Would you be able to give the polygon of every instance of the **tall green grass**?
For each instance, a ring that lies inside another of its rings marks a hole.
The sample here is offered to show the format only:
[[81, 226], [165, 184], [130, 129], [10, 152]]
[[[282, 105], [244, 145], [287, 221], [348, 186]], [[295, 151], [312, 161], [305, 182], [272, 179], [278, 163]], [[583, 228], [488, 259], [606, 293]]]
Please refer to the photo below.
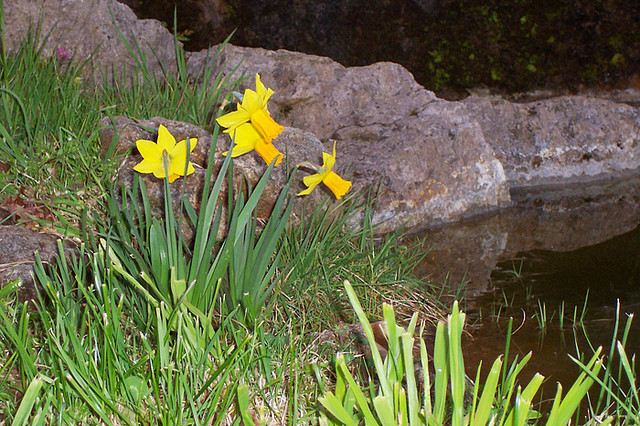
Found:
[[[300, 224], [287, 229], [281, 242], [286, 278], [281, 284], [279, 310], [285, 318], [293, 317], [303, 321], [310, 321], [316, 329], [330, 329], [342, 322], [352, 322], [356, 320], [345, 298], [342, 283], [346, 279], [352, 281], [356, 292], [361, 298], [367, 312], [373, 315], [381, 315], [382, 301], [393, 301], [402, 316], [408, 318], [417, 310], [434, 323], [441, 317], [443, 306], [434, 295], [438, 290], [429, 283], [416, 277], [413, 270], [426, 253], [422, 242], [406, 243], [402, 236], [402, 230], [382, 236], [375, 234], [375, 228], [371, 221], [372, 214], [371, 201], [366, 194], [349, 194], [338, 204], [325, 203], [301, 218]], [[360, 226], [354, 227], [352, 218], [356, 212], [364, 213]], [[305, 317], [305, 312], [315, 312], [312, 316]]]
[[[0, 311], [0, 334], [4, 353], [12, 354], [3, 363], [4, 372], [13, 372], [4, 378], [3, 389], [15, 395], [1, 409], [6, 422], [16, 424], [36, 424], [69, 423], [96, 424], [185, 423], [220, 424], [234, 405], [236, 387], [243, 371], [248, 368], [250, 335], [237, 340], [229, 340], [229, 320], [222, 320], [216, 331], [179, 311], [159, 305], [152, 310], [154, 318], [144, 328], [135, 322], [138, 296], [119, 275], [102, 248], [92, 254], [82, 245], [76, 257], [66, 258], [61, 246], [59, 259], [47, 268], [39, 261], [36, 270], [37, 276], [44, 288], [43, 298], [31, 304], [10, 303], [4, 299]], [[196, 326], [188, 328], [181, 325], [195, 322]], [[196, 334], [186, 336], [187, 330]]]
[[[278, 272], [280, 254], [277, 245], [293, 207], [293, 200], [287, 200], [290, 182], [283, 188], [261, 233], [257, 234], [256, 208], [275, 164], [270, 165], [263, 176], [252, 189], [250, 183], [246, 201], [243, 190], [234, 195], [231, 188], [244, 186], [234, 184], [231, 170], [232, 156], [227, 156], [210, 188], [215, 143], [212, 143], [199, 213], [183, 198], [178, 212], [174, 211], [168, 180], [164, 180], [164, 218], [152, 217], [150, 203], [142, 180], [136, 175], [132, 189], [121, 188], [120, 198], [115, 193], [108, 198], [108, 219], [98, 225], [99, 231], [94, 245], [103, 244], [114, 267], [139, 293], [146, 303], [156, 307], [162, 304], [173, 308], [179, 307], [210, 323], [217, 308], [226, 316], [234, 312], [245, 325], [260, 318], [263, 310], [279, 277]], [[228, 231], [223, 241], [216, 240], [221, 227], [222, 209], [225, 205], [222, 190], [226, 180], [228, 189], [228, 220], [224, 227]], [[186, 240], [183, 232], [185, 228], [195, 229], [193, 246]], [[215, 127], [212, 140], [216, 141], [219, 128]]]

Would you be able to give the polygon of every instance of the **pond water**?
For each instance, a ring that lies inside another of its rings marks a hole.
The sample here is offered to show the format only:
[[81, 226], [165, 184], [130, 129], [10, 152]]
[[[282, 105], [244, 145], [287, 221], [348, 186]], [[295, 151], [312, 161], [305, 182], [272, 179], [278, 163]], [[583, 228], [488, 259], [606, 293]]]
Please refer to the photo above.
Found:
[[[545, 395], [552, 397], [558, 380], [566, 390], [579, 373], [579, 367], [568, 357], [580, 352], [589, 357], [593, 354], [590, 344], [595, 348], [602, 345], [608, 353], [615, 326], [616, 310], [619, 302], [622, 330], [628, 314], [640, 311], [640, 177], [531, 190], [523, 189], [512, 191], [513, 207], [488, 216], [422, 232], [416, 235], [426, 239], [426, 246], [432, 248], [419, 267], [418, 273], [436, 283], [444, 283], [450, 292], [464, 298], [469, 335], [465, 343], [465, 360], [470, 376], [474, 375], [477, 364], [482, 360], [485, 371], [497, 357], [504, 352], [509, 318], [514, 318], [511, 338], [510, 361], [516, 353], [520, 358], [531, 351], [533, 356], [522, 378], [528, 380], [536, 371], [548, 378], [543, 389]], [[634, 321], [627, 346], [628, 353], [640, 353], [640, 317]]]

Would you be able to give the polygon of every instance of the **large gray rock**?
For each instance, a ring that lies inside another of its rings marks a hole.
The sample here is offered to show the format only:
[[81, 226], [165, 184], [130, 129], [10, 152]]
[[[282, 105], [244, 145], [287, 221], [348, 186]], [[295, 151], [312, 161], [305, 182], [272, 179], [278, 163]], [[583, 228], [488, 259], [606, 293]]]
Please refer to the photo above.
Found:
[[263, 82], [275, 90], [270, 106], [276, 119], [285, 125], [310, 131], [326, 143], [325, 149], [329, 150], [333, 140], [337, 141], [337, 170], [352, 180], [355, 190], [368, 188], [379, 183], [375, 220], [381, 232], [395, 230], [403, 225], [416, 226], [432, 222], [452, 221], [464, 216], [476, 214], [509, 204], [509, 194], [503, 170], [483, 136], [480, 126], [472, 120], [463, 104], [443, 101], [417, 84], [409, 72], [397, 64], [380, 63], [364, 67], [346, 68], [330, 59], [280, 50], [274, 51], [228, 46], [214, 63], [206, 64], [207, 51], [190, 54], [187, 70], [195, 76], [206, 66], [212, 66], [219, 72], [230, 74], [234, 69], [249, 76], [244, 87], [253, 87], [253, 74], [260, 73]]
[[554, 184], [627, 172], [640, 166], [640, 114], [638, 109], [626, 104], [579, 96], [566, 96], [520, 104], [504, 100], [473, 96], [462, 101], [480, 125], [484, 136], [502, 163], [511, 186], [536, 186], [546, 184]]
[[173, 37], [157, 20], [139, 20], [128, 7], [114, 0], [4, 0], [4, 41], [9, 52], [19, 48], [29, 33], [34, 34], [39, 30], [41, 43], [47, 40], [42, 50], [44, 56], [55, 56], [57, 49], [64, 48], [78, 62], [89, 61], [85, 71], [87, 77], [98, 83], [105, 82], [105, 72], [109, 78], [113, 77], [112, 70], [116, 72], [121, 83], [125, 70], [130, 78], [137, 67], [137, 63], [131, 55], [122, 40], [119, 31], [135, 51], [137, 43], [152, 75], [162, 75], [162, 63], [170, 73], [174, 73], [176, 69], [175, 46]]
[[[104, 153], [110, 150], [119, 154], [131, 152], [121, 164], [118, 175], [118, 182], [131, 188], [135, 172], [132, 168], [143, 159], [135, 148], [135, 140], [142, 139], [156, 141], [159, 124], [163, 124], [178, 141], [188, 138], [197, 138], [197, 143], [189, 160], [194, 164], [195, 172], [185, 178], [179, 178], [170, 184], [172, 201], [177, 209], [184, 184], [184, 194], [197, 212], [201, 201], [212, 137], [210, 133], [192, 124], [168, 120], [158, 117], [147, 120], [134, 120], [123, 117], [115, 117], [112, 121], [109, 117], [102, 119], [100, 137]], [[287, 128], [272, 142], [286, 157], [281, 164], [274, 168], [257, 207], [258, 222], [263, 225], [269, 217], [277, 198], [295, 166], [304, 161], [321, 164], [323, 148], [319, 140], [310, 133], [291, 128]], [[301, 170], [296, 173], [289, 193], [295, 198], [291, 221], [298, 223], [303, 212], [309, 213], [330, 195], [322, 184], [309, 195], [302, 197], [294, 196], [307, 187], [301, 181], [307, 172]], [[235, 193], [237, 194], [241, 177], [255, 186], [268, 167], [256, 152], [250, 152], [244, 155], [234, 158], [233, 164]], [[143, 180], [147, 189], [153, 215], [157, 217], [164, 216], [164, 180], [156, 178], [151, 174], [142, 174]], [[212, 181], [216, 178], [225, 158], [221, 153], [228, 150], [230, 139], [228, 135], [222, 133], [218, 136], [213, 164]], [[226, 179], [221, 192], [222, 221], [217, 237], [223, 238], [227, 231], [226, 225], [227, 211], [224, 197], [227, 193]], [[193, 235], [193, 230], [186, 226], [182, 231], [189, 240]]]

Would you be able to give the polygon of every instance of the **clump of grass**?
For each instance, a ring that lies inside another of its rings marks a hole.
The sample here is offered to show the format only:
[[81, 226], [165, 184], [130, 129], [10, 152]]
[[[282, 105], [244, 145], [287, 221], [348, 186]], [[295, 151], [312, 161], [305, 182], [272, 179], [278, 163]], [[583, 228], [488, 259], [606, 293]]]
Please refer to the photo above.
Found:
[[[290, 181], [281, 191], [261, 234], [257, 235], [256, 209], [275, 163], [272, 163], [253, 189], [250, 184], [246, 200], [242, 190], [235, 195], [229, 193], [227, 233], [223, 241], [217, 241], [222, 215], [222, 185], [228, 178], [228, 188], [234, 188], [231, 167], [233, 157], [227, 156], [220, 169], [213, 185], [208, 184], [212, 178], [215, 143], [211, 144], [199, 213], [183, 197], [179, 213], [174, 210], [168, 180], [164, 180], [164, 217], [154, 219], [144, 183], [136, 174], [133, 189], [122, 188], [120, 200], [115, 192], [108, 200], [109, 219], [100, 225], [99, 244], [104, 244], [115, 269], [136, 289], [146, 302], [155, 307], [162, 303], [172, 307], [178, 307], [210, 322], [215, 308], [221, 308], [225, 317], [235, 313], [238, 319], [246, 325], [261, 317], [264, 308], [278, 279], [279, 252], [276, 246], [288, 220], [293, 204], [291, 200], [285, 208]], [[188, 244], [183, 235], [184, 222], [195, 230], [193, 245]], [[219, 129], [216, 125], [212, 139], [216, 142]], [[225, 303], [218, 305], [220, 295]], [[186, 218], [178, 217], [184, 213]]]
[[[424, 340], [419, 337], [417, 348], [415, 341], [417, 315], [413, 316], [406, 329], [398, 325], [392, 307], [383, 305], [388, 352], [383, 360], [370, 323], [350, 283], [345, 281], [345, 290], [363, 328], [371, 351], [374, 365], [370, 385], [364, 388], [353, 378], [342, 356], [337, 357], [335, 391], [326, 392], [319, 400], [325, 409], [320, 424], [343, 425], [394, 425], [398, 424], [419, 425], [483, 425], [487, 424], [506, 425], [524, 425], [539, 418], [540, 414], [534, 410], [533, 401], [545, 377], [537, 374], [525, 385], [518, 384], [517, 377], [531, 357], [531, 352], [520, 361], [515, 360], [509, 368], [501, 357], [495, 360], [485, 381], [481, 381], [481, 365], [479, 366], [472, 386], [468, 388], [461, 345], [461, 338], [466, 316], [460, 311], [456, 301], [447, 320], [438, 324], [433, 355], [432, 368]], [[596, 379], [603, 363], [600, 348], [583, 367], [584, 371], [564, 396], [559, 383], [546, 424], [549, 425], [565, 425], [571, 422], [583, 399]], [[414, 353], [416, 349], [420, 355], [414, 365]], [[420, 373], [416, 378], [416, 364]], [[613, 418], [607, 418], [603, 422], [611, 422]]]
[[[589, 409], [595, 419], [602, 417], [601, 412], [615, 415], [618, 420], [618, 424], [640, 424], [640, 390], [637, 379], [637, 371], [634, 354], [630, 357], [625, 348], [630, 334], [632, 322], [634, 318], [633, 314], [628, 315], [626, 321], [622, 323], [621, 318], [620, 303], [618, 302], [616, 308], [615, 322], [603, 378], [592, 376], [585, 367], [583, 358], [570, 357], [597, 382], [600, 387], [597, 398], [593, 397], [589, 398]], [[590, 346], [592, 345], [584, 328], [582, 329]]]
[[[442, 306], [434, 295], [437, 291], [432, 285], [416, 277], [412, 272], [426, 252], [419, 243], [406, 243], [400, 231], [381, 236], [375, 234], [375, 228], [370, 219], [372, 215], [371, 204], [363, 194], [348, 195], [339, 205], [324, 205], [302, 218], [299, 225], [288, 229], [282, 241], [282, 255], [286, 265], [286, 278], [281, 287], [279, 308], [283, 317], [294, 317], [302, 321], [310, 321], [316, 330], [331, 329], [341, 322], [353, 323], [355, 319], [346, 302], [341, 284], [346, 278], [354, 282], [354, 287], [364, 302], [365, 310], [372, 315], [380, 316], [382, 301], [394, 303], [400, 315], [407, 319], [417, 310], [434, 322], [441, 318]], [[354, 227], [351, 221], [355, 211], [366, 211], [360, 227]], [[314, 313], [312, 317], [305, 318], [304, 313], [310, 311]]]
[[58, 260], [46, 270], [40, 261], [35, 271], [44, 288], [43, 297], [32, 305], [3, 300], [0, 312], [0, 333], [3, 352], [12, 354], [3, 363], [3, 372], [13, 372], [14, 380], [3, 374], [3, 394], [13, 394], [3, 408], [4, 421], [25, 424], [28, 418], [33, 424], [68, 423], [97, 423], [112, 424], [167, 423], [196, 421], [205, 424], [221, 422], [234, 403], [235, 389], [243, 371], [250, 366], [249, 335], [229, 341], [229, 321], [222, 320], [214, 332], [203, 323], [188, 329], [178, 325], [195, 321], [178, 310], [160, 306], [152, 310], [154, 319], [143, 328], [136, 322], [137, 296], [115, 270], [102, 248], [92, 254], [82, 245], [76, 258], [66, 259], [61, 246]]

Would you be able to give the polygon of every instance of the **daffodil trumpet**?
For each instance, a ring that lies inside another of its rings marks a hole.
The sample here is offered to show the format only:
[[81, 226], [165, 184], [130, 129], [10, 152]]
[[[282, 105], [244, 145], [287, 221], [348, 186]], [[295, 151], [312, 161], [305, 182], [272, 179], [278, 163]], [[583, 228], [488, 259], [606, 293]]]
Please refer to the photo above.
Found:
[[336, 151], [336, 145], [334, 141], [332, 154], [324, 153], [323, 151], [323, 164], [320, 168], [306, 161], [298, 164], [299, 167], [307, 167], [316, 171], [316, 174], [304, 177], [303, 182], [308, 188], [298, 193], [298, 196], [310, 194], [315, 187], [319, 184], [322, 183], [328, 187], [333, 193], [336, 199], [341, 199], [351, 187], [351, 182], [344, 179], [334, 172], [332, 170], [335, 163]]
[[[254, 150], [262, 157], [266, 164], [270, 164], [275, 158], [276, 160], [275, 165], [279, 165], [282, 161], [283, 156], [281, 152], [277, 150], [273, 144], [265, 141], [261, 134], [257, 131], [255, 127], [249, 123], [245, 123], [237, 128], [233, 134], [232, 138], [233, 138], [235, 145], [232, 149], [231, 156], [235, 158], [248, 152]], [[228, 151], [224, 151], [222, 155], [228, 155]]]

